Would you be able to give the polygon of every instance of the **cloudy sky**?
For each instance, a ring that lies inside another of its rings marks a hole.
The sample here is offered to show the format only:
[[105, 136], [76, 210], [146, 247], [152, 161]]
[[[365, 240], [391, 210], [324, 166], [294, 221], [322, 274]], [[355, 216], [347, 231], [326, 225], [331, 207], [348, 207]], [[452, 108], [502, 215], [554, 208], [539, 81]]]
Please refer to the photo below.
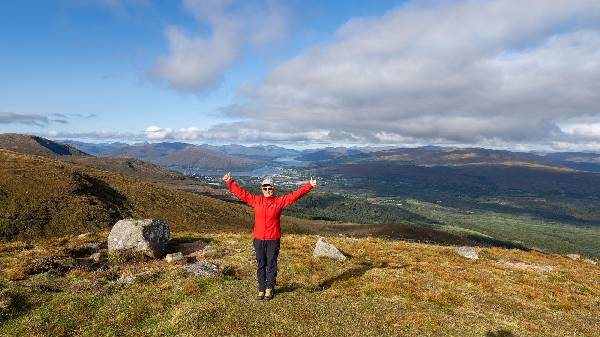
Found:
[[89, 141], [181, 141], [205, 143], [277, 144], [287, 146], [358, 145], [461, 145], [523, 149], [600, 151], [600, 0], [471, 0], [375, 1], [376, 5], [362, 0], [324, 1], [183, 0], [179, 1], [123, 0], [65, 0], [43, 1], [0, 1], [0, 132], [32, 133], [58, 139], [68, 138]]

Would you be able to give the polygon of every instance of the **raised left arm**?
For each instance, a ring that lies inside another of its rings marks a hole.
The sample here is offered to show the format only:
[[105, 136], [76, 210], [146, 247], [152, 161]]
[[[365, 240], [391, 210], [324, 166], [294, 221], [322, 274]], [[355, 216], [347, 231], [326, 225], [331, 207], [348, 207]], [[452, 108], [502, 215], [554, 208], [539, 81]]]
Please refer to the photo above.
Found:
[[283, 206], [281, 207], [286, 207], [292, 204], [296, 201], [301, 197], [306, 194], [313, 188], [313, 184], [309, 182], [297, 190], [282, 197], [283, 202]]

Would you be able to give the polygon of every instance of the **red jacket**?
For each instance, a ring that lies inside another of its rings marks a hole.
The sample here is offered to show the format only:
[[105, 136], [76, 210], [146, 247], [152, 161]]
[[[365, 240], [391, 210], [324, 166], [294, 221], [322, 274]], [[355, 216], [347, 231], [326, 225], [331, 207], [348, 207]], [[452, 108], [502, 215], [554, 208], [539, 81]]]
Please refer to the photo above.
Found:
[[314, 187], [309, 183], [289, 194], [282, 196], [265, 197], [262, 195], [253, 195], [241, 187], [231, 179], [228, 179], [227, 185], [233, 194], [241, 200], [254, 208], [255, 222], [253, 234], [255, 239], [266, 240], [276, 240], [281, 238], [280, 216], [283, 208], [289, 206], [301, 197], [309, 192]]

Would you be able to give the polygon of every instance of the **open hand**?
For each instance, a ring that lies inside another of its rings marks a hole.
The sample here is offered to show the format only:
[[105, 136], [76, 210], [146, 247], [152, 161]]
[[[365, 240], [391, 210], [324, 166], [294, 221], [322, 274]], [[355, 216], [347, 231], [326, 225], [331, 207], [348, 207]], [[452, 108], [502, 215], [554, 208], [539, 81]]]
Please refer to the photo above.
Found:
[[311, 177], [309, 182], [313, 187], [316, 186], [317, 182], [315, 178], [314, 180], [314, 177]]
[[230, 172], [228, 172], [228, 173], [224, 175], [222, 179], [226, 182], [231, 179]]

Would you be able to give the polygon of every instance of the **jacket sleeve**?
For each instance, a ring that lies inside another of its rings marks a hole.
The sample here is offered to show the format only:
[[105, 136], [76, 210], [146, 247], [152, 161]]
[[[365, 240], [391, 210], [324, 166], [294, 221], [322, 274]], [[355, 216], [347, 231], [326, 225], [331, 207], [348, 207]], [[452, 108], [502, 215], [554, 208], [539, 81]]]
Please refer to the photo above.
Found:
[[243, 188], [238, 185], [233, 179], [230, 179], [226, 182], [228, 187], [235, 196], [249, 205], [253, 207], [254, 207], [255, 202], [255, 195], [252, 194], [247, 191]]
[[297, 190], [282, 197], [282, 207], [286, 207], [292, 204], [296, 201], [301, 197], [308, 193], [313, 187], [310, 183], [306, 183], [306, 184]]

